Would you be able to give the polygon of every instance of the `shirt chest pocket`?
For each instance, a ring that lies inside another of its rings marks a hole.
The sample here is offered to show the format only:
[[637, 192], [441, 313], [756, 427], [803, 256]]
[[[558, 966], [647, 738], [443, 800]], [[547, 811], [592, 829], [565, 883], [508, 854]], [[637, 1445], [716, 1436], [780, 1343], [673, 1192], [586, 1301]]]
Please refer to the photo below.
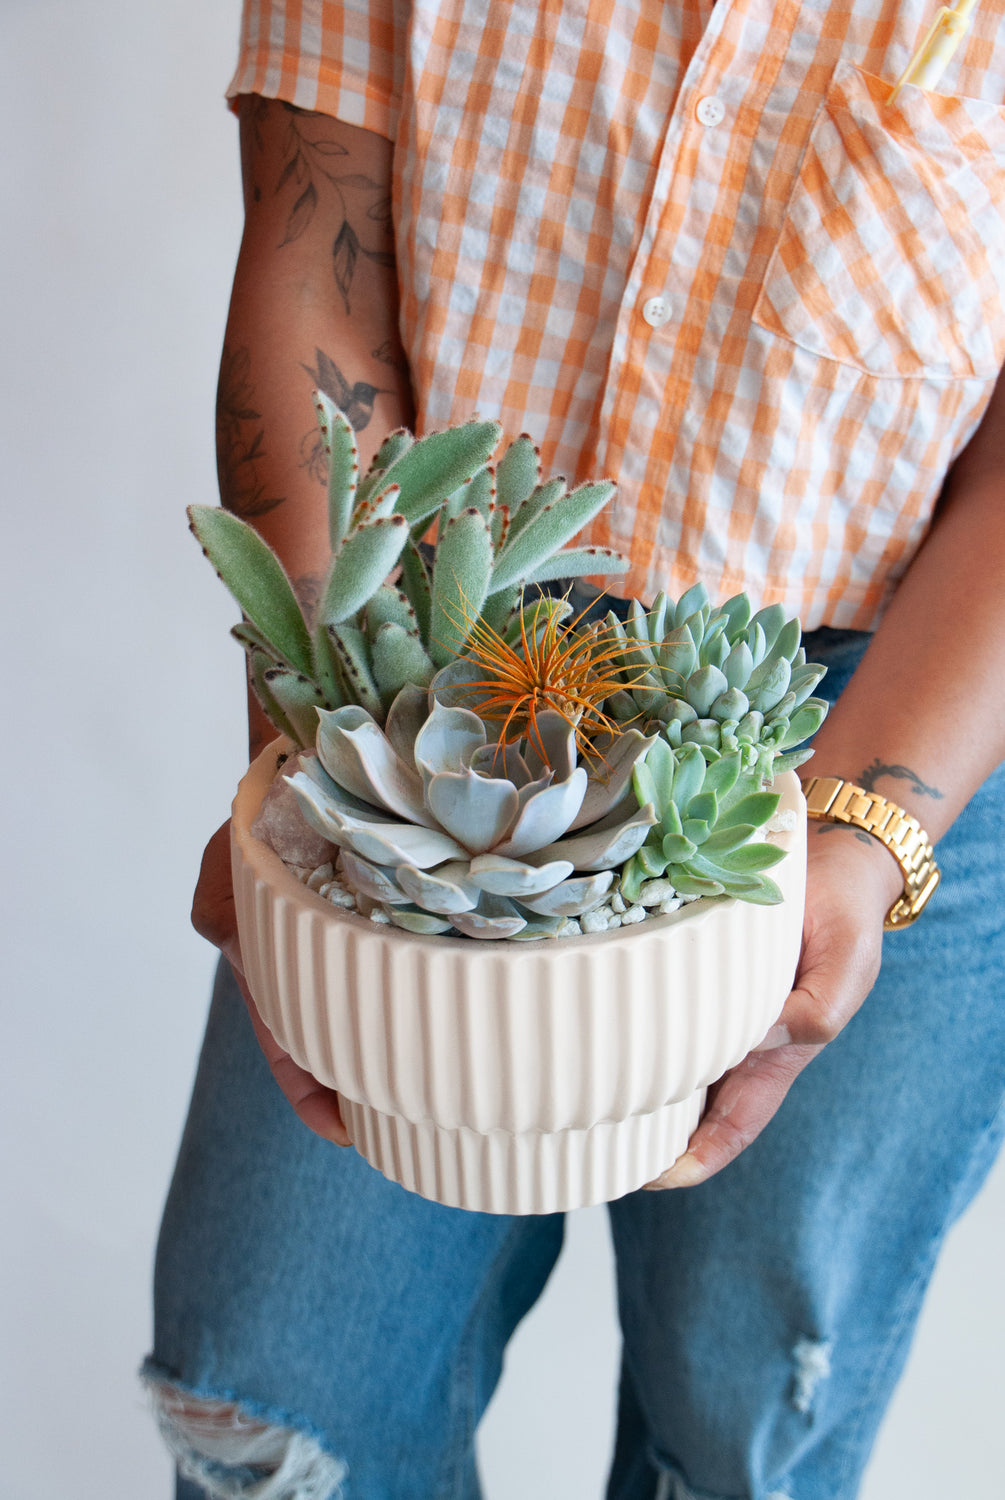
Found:
[[891, 85], [845, 63], [839, 66], [817, 115], [754, 309], [754, 322], [814, 353], [877, 376], [993, 379], [1005, 359], [1005, 110], [987, 102], [905, 89], [894, 107], [885, 106]]

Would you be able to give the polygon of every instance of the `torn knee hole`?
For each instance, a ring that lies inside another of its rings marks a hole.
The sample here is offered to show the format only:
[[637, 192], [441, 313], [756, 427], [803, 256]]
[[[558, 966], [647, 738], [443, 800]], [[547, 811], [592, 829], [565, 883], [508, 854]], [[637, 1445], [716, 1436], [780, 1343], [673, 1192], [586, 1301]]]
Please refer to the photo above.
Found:
[[257, 1447], [261, 1438], [270, 1431], [267, 1425], [246, 1416], [236, 1404], [191, 1396], [185, 1392], [168, 1387], [163, 1389], [158, 1402], [160, 1416], [186, 1435], [192, 1442], [201, 1445], [231, 1447], [237, 1442], [244, 1446]]
[[150, 1391], [161, 1433], [182, 1475], [198, 1484], [211, 1500], [337, 1500], [346, 1471], [345, 1465], [324, 1450], [314, 1437], [297, 1429], [256, 1419], [234, 1402], [196, 1396], [170, 1384], [150, 1383]]
[[794, 1368], [794, 1375], [791, 1397], [792, 1404], [799, 1413], [807, 1415], [811, 1412], [818, 1385], [830, 1375], [832, 1347], [830, 1342], [801, 1336], [795, 1344], [792, 1353]]

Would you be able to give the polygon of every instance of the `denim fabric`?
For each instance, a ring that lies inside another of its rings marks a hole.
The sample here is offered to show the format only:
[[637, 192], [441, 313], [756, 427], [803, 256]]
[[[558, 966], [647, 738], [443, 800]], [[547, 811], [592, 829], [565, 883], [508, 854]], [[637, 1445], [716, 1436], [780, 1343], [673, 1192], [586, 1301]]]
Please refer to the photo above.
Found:
[[[1002, 1005], [1005, 768], [999, 768], [938, 847], [943, 884], [914, 928], [887, 936], [881, 978], [857, 1017], [796, 1082], [777, 1117], [740, 1159], [707, 1184], [685, 1191], [633, 1194], [610, 1206], [624, 1347], [617, 1443], [607, 1500], [853, 1500], [880, 1419], [905, 1358], [919, 1305], [945, 1231], [981, 1183], [1002, 1131], [1005, 1009]], [[505, 1343], [544, 1285], [562, 1244], [562, 1216], [515, 1218], [474, 1214], [430, 1204], [390, 1183], [353, 1153], [321, 1142], [297, 1122], [270, 1077], [228, 969], [220, 969], [189, 1116], [156, 1258], [156, 1345], [147, 1369], [207, 1396], [238, 1399], [251, 1414], [311, 1433], [348, 1468], [339, 1500], [478, 1500], [473, 1432], [498, 1380]], [[808, 659], [828, 662], [827, 691], [839, 692], [866, 644], [855, 632], [820, 631], [807, 638]], [[178, 1500], [201, 1500], [201, 1491], [183, 1480]]]

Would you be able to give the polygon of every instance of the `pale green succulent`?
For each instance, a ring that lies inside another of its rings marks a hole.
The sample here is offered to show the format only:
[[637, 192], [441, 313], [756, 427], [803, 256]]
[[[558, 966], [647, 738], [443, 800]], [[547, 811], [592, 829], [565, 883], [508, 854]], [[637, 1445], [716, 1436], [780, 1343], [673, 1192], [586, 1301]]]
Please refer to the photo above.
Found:
[[[757, 767], [765, 777], [798, 766], [813, 752], [791, 749], [816, 732], [827, 713], [827, 701], [810, 695], [825, 673], [824, 666], [807, 663], [798, 619], [789, 619], [779, 603], [752, 614], [748, 596], [740, 594], [714, 609], [700, 583], [686, 592], [676, 604], [661, 593], [648, 613], [634, 600], [624, 626], [611, 613], [607, 625], [624, 640], [623, 668], [626, 687], [607, 701], [606, 712], [621, 721], [658, 721], [671, 748], [693, 743], [706, 749], [708, 757], [738, 751], [745, 771]], [[644, 678], [637, 680], [641, 664], [647, 666]]]
[[[249, 525], [224, 510], [194, 506], [189, 509], [192, 530], [246, 617], [233, 633], [248, 653], [252, 683], [270, 720], [302, 748], [313, 743], [318, 711], [356, 703], [381, 723], [393, 698], [405, 684], [428, 685], [436, 671], [461, 651], [471, 627], [480, 613], [496, 630], [507, 627], [524, 586], [587, 573], [625, 571], [628, 562], [606, 549], [565, 546], [614, 494], [610, 482], [588, 483], [568, 492], [562, 479], [541, 480], [537, 450], [527, 436], [510, 443], [494, 470], [488, 464], [502, 432], [495, 422], [473, 422], [416, 440], [404, 430], [390, 434], [361, 480], [354, 434], [346, 418], [325, 396], [317, 396], [317, 416], [328, 461], [328, 506], [331, 560], [314, 624], [308, 625], [277, 556]], [[420, 541], [435, 520], [438, 534], [431, 567]]]
[[764, 790], [760, 770], [744, 770], [741, 750], [728, 751], [709, 761], [698, 744], [685, 744], [675, 750], [660, 736], [636, 764], [633, 777], [638, 802], [654, 806], [658, 816], [641, 847], [626, 864], [621, 877], [621, 892], [626, 901], [635, 901], [643, 881], [664, 876], [681, 895], [702, 896], [723, 894], [762, 904], [774, 904], [782, 899], [776, 884], [762, 872], [781, 860], [785, 851], [775, 844], [751, 842], [754, 834], [770, 820], [779, 802], [778, 794]]
[[499, 742], [475, 712], [434, 702], [430, 713], [424, 692], [412, 686], [396, 696], [383, 730], [364, 707], [350, 706], [320, 713], [316, 755], [301, 756], [299, 770], [289, 778], [308, 823], [340, 848], [340, 875], [368, 908], [378, 907], [394, 925], [422, 934], [456, 932], [475, 938], [534, 938], [554, 935], [565, 922], [601, 904], [620, 868], [643, 843], [656, 815], [653, 806], [638, 807], [631, 782], [635, 761], [653, 742], [632, 729], [619, 736], [605, 762], [577, 764], [574, 727], [553, 711], [539, 714], [535, 740]]

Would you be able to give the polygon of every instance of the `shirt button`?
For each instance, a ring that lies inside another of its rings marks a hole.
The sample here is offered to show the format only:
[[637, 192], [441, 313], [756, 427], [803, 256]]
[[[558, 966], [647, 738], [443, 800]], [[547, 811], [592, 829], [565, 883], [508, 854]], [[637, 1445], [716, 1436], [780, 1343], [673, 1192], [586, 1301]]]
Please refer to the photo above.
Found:
[[647, 299], [642, 308], [642, 317], [651, 328], [661, 328], [671, 319], [672, 311], [670, 304], [664, 296], [655, 296]]
[[721, 101], [713, 96], [705, 96], [698, 101], [696, 108], [696, 116], [699, 122], [706, 126], [714, 126], [720, 124], [726, 115], [725, 107]]

